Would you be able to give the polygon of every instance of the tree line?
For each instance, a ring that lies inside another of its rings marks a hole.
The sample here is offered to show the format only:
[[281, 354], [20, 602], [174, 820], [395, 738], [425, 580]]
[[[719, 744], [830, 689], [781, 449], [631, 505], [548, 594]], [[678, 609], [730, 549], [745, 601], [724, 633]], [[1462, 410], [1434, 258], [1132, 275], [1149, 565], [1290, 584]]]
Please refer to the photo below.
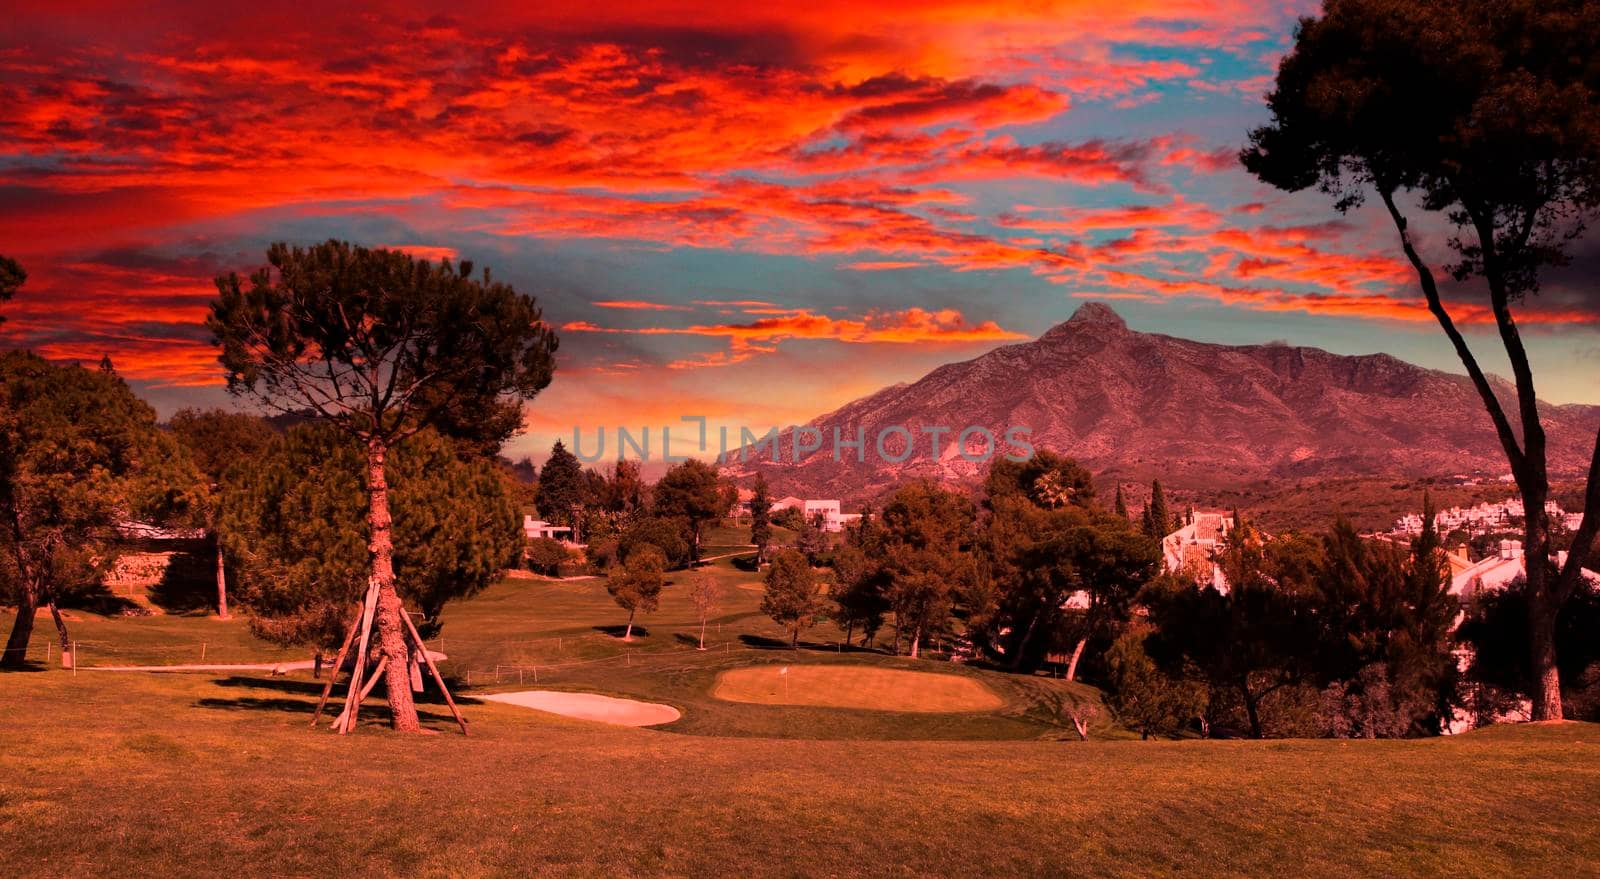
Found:
[[[931, 643], [958, 645], [968, 659], [1027, 674], [1046, 669], [1101, 685], [1122, 721], [1143, 734], [1390, 737], [1435, 735], [1462, 724], [1492, 723], [1538, 691], [1527, 661], [1527, 579], [1463, 599], [1451, 593], [1451, 568], [1425, 495], [1425, 530], [1407, 546], [1361, 536], [1348, 521], [1336, 517], [1323, 532], [1268, 535], [1238, 513], [1211, 561], [1222, 571], [1225, 588], [1191, 565], [1168, 571], [1153, 523], [1160, 510], [1129, 516], [1120, 488], [1111, 510], [1100, 506], [1089, 473], [1071, 460], [1043, 450], [1027, 463], [995, 462], [978, 499], [925, 481], [904, 485], [849, 529], [842, 544], [819, 556], [791, 548], [778, 550], [767, 573], [763, 611], [789, 632], [791, 644], [820, 619], [832, 619], [852, 646], [871, 646], [888, 630], [881, 648], [915, 657]], [[1559, 645], [1568, 682], [1562, 694], [1569, 715], [1600, 719], [1600, 652], [1590, 636], [1600, 621], [1600, 592], [1589, 582], [1563, 607]]]

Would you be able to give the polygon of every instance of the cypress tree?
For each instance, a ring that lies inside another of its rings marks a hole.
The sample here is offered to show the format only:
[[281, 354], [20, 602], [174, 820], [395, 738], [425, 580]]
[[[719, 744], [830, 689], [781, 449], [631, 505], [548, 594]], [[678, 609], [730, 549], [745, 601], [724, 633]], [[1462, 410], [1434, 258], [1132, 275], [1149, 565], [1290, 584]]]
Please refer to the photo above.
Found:
[[1164, 491], [1158, 478], [1152, 482], [1150, 503], [1148, 508], [1150, 512], [1150, 527], [1154, 529], [1151, 536], [1157, 539], [1165, 537], [1171, 530], [1171, 518]]
[[751, 539], [758, 549], [758, 566], [765, 557], [771, 538], [771, 503], [767, 484], [763, 476], [758, 475], [753, 486], [753, 492], [750, 504], [752, 515]]

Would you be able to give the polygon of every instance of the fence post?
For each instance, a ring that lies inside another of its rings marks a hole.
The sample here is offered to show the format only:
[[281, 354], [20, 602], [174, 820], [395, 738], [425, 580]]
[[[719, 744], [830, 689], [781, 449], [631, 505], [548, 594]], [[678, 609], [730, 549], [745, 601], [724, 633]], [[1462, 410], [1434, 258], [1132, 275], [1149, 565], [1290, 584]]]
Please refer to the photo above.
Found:
[[76, 676], [81, 655], [78, 643], [74, 639], [71, 643], [72, 673], [75, 678]]
[[538, 671], [537, 666], [534, 666], [533, 669], [534, 682], [537, 686], [538, 682]]
[[520, 667], [518, 668], [519, 682], [519, 686], [523, 685], [524, 681], [524, 670]]
[[200, 661], [204, 662], [206, 657], [207, 645], [206, 641], [202, 641], [202, 648], [200, 652]]

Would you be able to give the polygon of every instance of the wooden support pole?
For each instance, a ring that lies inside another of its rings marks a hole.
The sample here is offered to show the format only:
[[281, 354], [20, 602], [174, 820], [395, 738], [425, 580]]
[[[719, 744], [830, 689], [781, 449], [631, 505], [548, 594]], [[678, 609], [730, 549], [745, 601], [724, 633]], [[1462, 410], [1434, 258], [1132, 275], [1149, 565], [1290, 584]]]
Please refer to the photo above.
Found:
[[329, 699], [332, 690], [342, 669], [345, 657], [350, 647], [356, 638], [362, 615], [359, 610], [352, 620], [346, 636], [338, 652], [336, 661], [329, 678], [324, 688], [311, 721], [312, 728], [316, 726]]
[[359, 711], [359, 692], [369, 656], [368, 652], [369, 638], [377, 601], [377, 584], [374, 580], [369, 586], [364, 605], [357, 653], [346, 699], [345, 723], [342, 727], [336, 723], [335, 727], [342, 735], [354, 728], [356, 717]]
[[[366, 681], [355, 703], [356, 707], [369, 696], [383, 676], [375, 673]], [[342, 722], [346, 727], [340, 733], [353, 731], [355, 722], [354, 711], [347, 707], [346, 712], [341, 714], [333, 723], [333, 728], [338, 728]], [[376, 655], [383, 656], [381, 648]]]
[[468, 734], [467, 722], [461, 714], [436, 666], [427, 651], [417, 630], [406, 615], [402, 613], [402, 618], [405, 622], [406, 629], [413, 641], [421, 651], [422, 657], [460, 728], [464, 736]]

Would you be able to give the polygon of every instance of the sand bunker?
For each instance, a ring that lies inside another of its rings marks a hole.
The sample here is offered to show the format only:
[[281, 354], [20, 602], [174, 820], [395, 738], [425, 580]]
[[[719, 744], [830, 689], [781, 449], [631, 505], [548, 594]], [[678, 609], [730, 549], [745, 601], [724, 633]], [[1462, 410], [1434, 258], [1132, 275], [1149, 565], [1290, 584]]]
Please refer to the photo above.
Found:
[[993, 711], [1003, 706], [1003, 700], [980, 682], [968, 677], [949, 674], [839, 665], [763, 665], [729, 670], [718, 676], [712, 691], [713, 697], [727, 701], [777, 705], [797, 705], [927, 713]]
[[682, 716], [678, 710], [669, 705], [644, 702], [589, 693], [535, 690], [481, 695], [479, 699], [521, 706], [569, 717], [618, 725], [641, 727], [669, 723], [677, 720]]

